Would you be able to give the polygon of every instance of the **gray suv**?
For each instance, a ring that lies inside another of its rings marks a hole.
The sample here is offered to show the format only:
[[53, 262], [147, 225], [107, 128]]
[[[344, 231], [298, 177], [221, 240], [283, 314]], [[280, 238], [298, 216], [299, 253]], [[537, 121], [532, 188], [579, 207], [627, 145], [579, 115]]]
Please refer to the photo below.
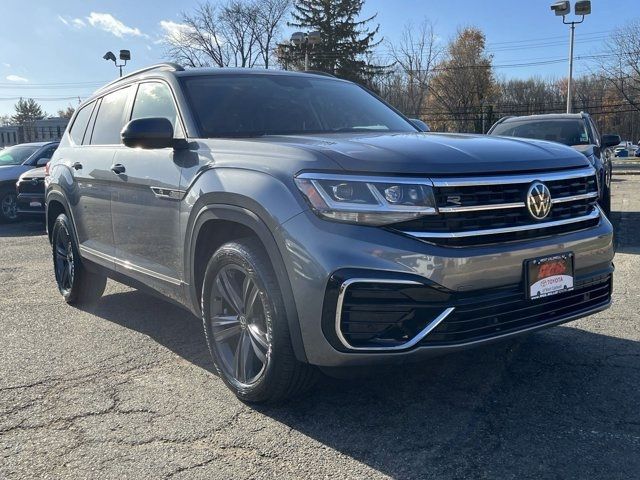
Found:
[[409, 362], [559, 324], [608, 308], [612, 297], [612, 227], [597, 205], [598, 189], [594, 169], [585, 156], [564, 145], [541, 141], [420, 132], [411, 121], [357, 84], [318, 74], [228, 69], [185, 69], [171, 63], [138, 71], [105, 86], [79, 107], [49, 166], [46, 190], [47, 221], [57, 285], [69, 304], [91, 303], [102, 295], [107, 277], [160, 294], [200, 317], [217, 372], [241, 400], [274, 403], [310, 387], [318, 369]]

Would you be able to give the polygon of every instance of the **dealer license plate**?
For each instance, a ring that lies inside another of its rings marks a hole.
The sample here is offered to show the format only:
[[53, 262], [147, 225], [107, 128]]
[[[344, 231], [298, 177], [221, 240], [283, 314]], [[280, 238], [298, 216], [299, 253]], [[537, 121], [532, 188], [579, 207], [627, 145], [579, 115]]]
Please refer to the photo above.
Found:
[[526, 292], [528, 298], [533, 299], [537, 299], [573, 290], [574, 286], [574, 257], [572, 252], [559, 254], [524, 261], [525, 274]]

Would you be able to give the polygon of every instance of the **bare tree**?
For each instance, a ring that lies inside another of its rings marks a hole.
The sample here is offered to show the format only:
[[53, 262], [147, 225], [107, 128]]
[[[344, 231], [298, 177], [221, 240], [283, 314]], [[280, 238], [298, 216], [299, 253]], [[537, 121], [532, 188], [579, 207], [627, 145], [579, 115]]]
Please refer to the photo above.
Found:
[[182, 13], [182, 23], [173, 27], [165, 39], [168, 57], [189, 67], [215, 66], [220, 67], [232, 66], [243, 67], [253, 67], [260, 63], [268, 68], [276, 36], [279, 32], [286, 14], [289, 10], [291, 0], [230, 0], [225, 4], [220, 5], [209, 2], [202, 3], [191, 13]]
[[176, 61], [190, 67], [199, 67], [212, 66], [223, 67], [229, 65], [229, 57], [227, 49], [224, 47], [223, 32], [221, 28], [220, 15], [218, 7], [207, 2], [199, 5], [192, 14], [182, 12], [182, 24], [165, 37], [165, 41], [167, 48], [167, 56]]
[[426, 102], [430, 80], [433, 74], [433, 68], [442, 52], [437, 43], [437, 37], [432, 23], [426, 17], [416, 28], [412, 22], [405, 25], [399, 42], [395, 44], [391, 42], [387, 43], [392, 60], [399, 71], [401, 79], [395, 78], [394, 83], [401, 81], [405, 84], [403, 89], [405, 94], [404, 105], [395, 105], [402, 110], [413, 116], [419, 116]]
[[270, 60], [274, 52], [276, 38], [279, 34], [285, 18], [291, 7], [291, 0], [258, 0], [256, 3], [256, 16], [254, 20], [254, 26], [256, 39], [258, 44], [263, 63], [265, 68], [269, 68]]
[[257, 61], [259, 56], [259, 52], [257, 39], [256, 22], [258, 7], [253, 3], [249, 3], [238, 0], [232, 0], [223, 7], [219, 18], [223, 31], [225, 42], [229, 50], [229, 54], [236, 67], [253, 67]]
[[640, 20], [636, 19], [627, 24], [624, 28], [619, 29], [614, 32], [607, 43], [609, 53], [601, 64], [603, 73], [622, 96], [632, 107], [640, 111]]

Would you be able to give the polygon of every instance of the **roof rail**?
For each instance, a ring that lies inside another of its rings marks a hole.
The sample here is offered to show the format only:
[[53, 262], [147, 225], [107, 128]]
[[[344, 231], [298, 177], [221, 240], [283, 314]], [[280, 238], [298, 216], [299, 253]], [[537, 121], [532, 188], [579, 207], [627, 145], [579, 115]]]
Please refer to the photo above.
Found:
[[124, 76], [118, 78], [99, 88], [96, 92], [102, 91], [108, 87], [116, 84], [125, 79], [150, 71], [158, 69], [162, 69], [174, 71], [184, 71], [184, 67], [176, 63], [170, 62], [165, 62], [152, 65], [132, 72]]

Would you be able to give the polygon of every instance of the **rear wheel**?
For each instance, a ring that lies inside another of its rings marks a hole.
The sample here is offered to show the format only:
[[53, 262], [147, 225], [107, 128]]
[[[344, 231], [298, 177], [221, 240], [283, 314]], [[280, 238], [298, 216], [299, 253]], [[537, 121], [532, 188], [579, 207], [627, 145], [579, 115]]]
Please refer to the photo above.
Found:
[[70, 222], [66, 214], [60, 214], [56, 219], [52, 231], [52, 252], [55, 276], [58, 288], [65, 301], [70, 304], [89, 304], [93, 303], [102, 296], [106, 285], [106, 277], [87, 270], [80, 258]]
[[4, 193], [0, 195], [0, 219], [5, 222], [13, 222], [17, 221], [18, 217], [17, 210], [17, 198], [16, 193], [10, 191]]
[[216, 251], [209, 261], [205, 274], [202, 296], [202, 315], [207, 342], [217, 371], [228, 387], [243, 401], [256, 403], [281, 401], [299, 393], [311, 386], [315, 377], [315, 368], [297, 361], [293, 352], [281, 292], [270, 262], [260, 243], [253, 239], [248, 238], [225, 244]]

